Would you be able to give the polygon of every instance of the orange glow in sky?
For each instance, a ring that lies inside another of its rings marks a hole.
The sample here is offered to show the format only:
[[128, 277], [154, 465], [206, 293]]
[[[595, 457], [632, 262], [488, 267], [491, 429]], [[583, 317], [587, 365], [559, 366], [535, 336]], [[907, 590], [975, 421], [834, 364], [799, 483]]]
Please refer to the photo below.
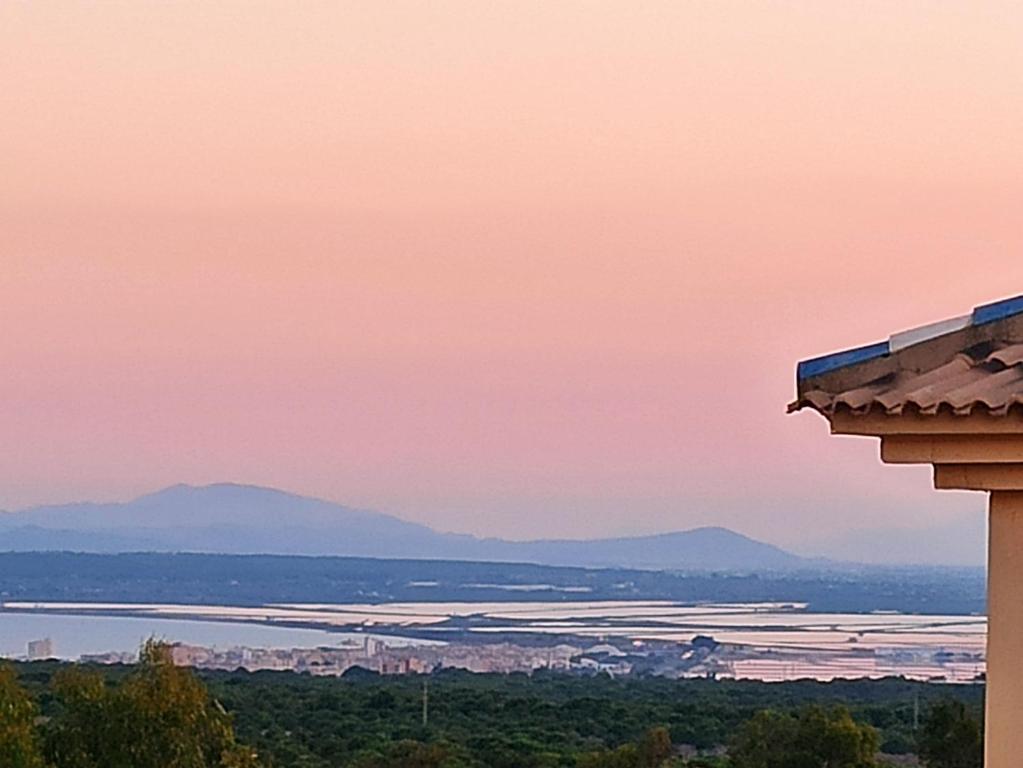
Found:
[[828, 439], [819, 416], [785, 417], [797, 359], [874, 340], [1023, 290], [1023, 45], [1023, 5], [1009, 2], [571, 2], [316, 2], [6, 2], [0, 11], [0, 509], [67, 500], [125, 498], [176, 482], [250, 481], [382, 510], [448, 530], [521, 537], [644, 533], [717, 523], [804, 550], [839, 530], [959, 524], [982, 513], [982, 498], [933, 493], [925, 470], [874, 467], [872, 442]]

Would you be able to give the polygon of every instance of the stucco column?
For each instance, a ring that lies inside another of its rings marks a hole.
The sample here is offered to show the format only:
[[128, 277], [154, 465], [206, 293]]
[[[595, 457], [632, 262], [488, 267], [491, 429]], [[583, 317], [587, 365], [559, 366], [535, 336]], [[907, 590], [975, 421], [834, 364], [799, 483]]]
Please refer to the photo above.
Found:
[[985, 768], [1019, 768], [1023, 763], [1023, 491], [996, 491], [991, 494], [990, 505], [988, 587], [988, 615]]

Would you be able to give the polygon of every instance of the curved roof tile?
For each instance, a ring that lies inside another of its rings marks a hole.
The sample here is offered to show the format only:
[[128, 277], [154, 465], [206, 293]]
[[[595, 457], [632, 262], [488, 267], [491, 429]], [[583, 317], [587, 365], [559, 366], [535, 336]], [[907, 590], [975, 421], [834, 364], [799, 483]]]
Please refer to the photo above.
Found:
[[[873, 350], [870, 356], [839, 353], [802, 364], [797, 375], [798, 399], [788, 407], [790, 411], [811, 408], [828, 416], [840, 411], [856, 415], [878, 413], [893, 416], [909, 413], [928, 415], [947, 413], [963, 416], [978, 413], [1000, 416], [1023, 412], [1023, 299], [1014, 299], [975, 310], [973, 323], [965, 324], [960, 320], [929, 326], [920, 333], [910, 332], [902, 335], [912, 343], [892, 344], [887, 352]], [[940, 329], [936, 334], [930, 332], [931, 328]]]

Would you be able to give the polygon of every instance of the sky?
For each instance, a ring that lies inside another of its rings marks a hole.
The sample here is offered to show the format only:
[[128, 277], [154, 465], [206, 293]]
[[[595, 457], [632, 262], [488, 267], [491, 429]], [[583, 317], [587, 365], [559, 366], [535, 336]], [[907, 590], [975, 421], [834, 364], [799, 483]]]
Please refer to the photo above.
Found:
[[42, 503], [125, 499], [174, 483], [242, 482], [269, 485], [394, 514], [441, 529], [511, 537], [622, 535], [720, 524], [799, 551], [878, 555], [877, 529], [931, 543], [923, 559], [974, 562], [983, 558], [983, 497], [933, 492], [928, 468], [881, 467], [872, 440], [830, 437], [819, 415], [786, 416], [798, 360], [950, 316], [1023, 290], [1023, 141], [1023, 5], [1008, 2], [614, 1], [164, 2], [0, 2], [0, 508], [11, 510]]

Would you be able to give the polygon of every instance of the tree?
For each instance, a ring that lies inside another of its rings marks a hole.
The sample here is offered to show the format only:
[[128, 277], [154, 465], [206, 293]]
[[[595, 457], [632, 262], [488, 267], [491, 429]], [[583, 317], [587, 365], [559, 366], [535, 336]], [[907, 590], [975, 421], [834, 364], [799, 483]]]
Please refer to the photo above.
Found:
[[230, 716], [210, 696], [202, 682], [190, 670], [174, 665], [169, 646], [150, 640], [141, 648], [139, 663], [119, 687], [110, 689], [98, 674], [73, 668], [55, 678], [53, 690], [61, 709], [51, 723], [47, 735], [47, 753], [56, 768], [252, 768], [259, 765], [255, 753], [236, 742]]
[[114, 742], [115, 714], [114, 700], [99, 673], [73, 666], [61, 670], [55, 676], [51, 685], [55, 699], [61, 706], [60, 714], [49, 722], [45, 738], [46, 753], [52, 763], [60, 768], [102, 768], [107, 765], [115, 766], [122, 762], [117, 759], [118, 744]]
[[135, 670], [118, 691], [125, 730], [122, 741], [128, 748], [132, 768], [207, 768], [219, 765], [234, 746], [233, 730], [227, 713], [211, 699], [203, 683], [189, 670], [173, 664], [170, 647], [150, 640], [141, 648], [139, 662]]
[[626, 744], [614, 750], [607, 750], [585, 754], [580, 756], [577, 761], [577, 768], [638, 768], [639, 764], [638, 750], [635, 744]]
[[577, 761], [578, 768], [660, 768], [672, 755], [672, 743], [667, 729], [662, 727], [650, 729], [637, 743], [624, 745], [614, 750], [590, 753], [580, 756]]
[[808, 707], [795, 714], [784, 714], [768, 710], [760, 712], [740, 728], [729, 751], [734, 768], [875, 768], [879, 740], [877, 733], [871, 726], [857, 724], [846, 709], [838, 708], [829, 711], [816, 707]]
[[446, 768], [461, 765], [444, 744], [425, 744], [409, 740], [402, 740], [387, 750], [387, 755], [362, 758], [357, 764], [359, 768]]
[[945, 701], [937, 704], [930, 709], [918, 739], [918, 754], [929, 768], [981, 768], [983, 761], [983, 735], [980, 723], [970, 715], [963, 703], [954, 701]]
[[641, 768], [659, 768], [672, 754], [673, 749], [671, 739], [668, 730], [662, 726], [650, 730], [642, 737], [637, 746], [638, 757]]
[[35, 720], [37, 716], [37, 709], [32, 699], [20, 685], [12, 668], [3, 664], [0, 668], [0, 764], [6, 768], [40, 768], [44, 765], [35, 730]]

